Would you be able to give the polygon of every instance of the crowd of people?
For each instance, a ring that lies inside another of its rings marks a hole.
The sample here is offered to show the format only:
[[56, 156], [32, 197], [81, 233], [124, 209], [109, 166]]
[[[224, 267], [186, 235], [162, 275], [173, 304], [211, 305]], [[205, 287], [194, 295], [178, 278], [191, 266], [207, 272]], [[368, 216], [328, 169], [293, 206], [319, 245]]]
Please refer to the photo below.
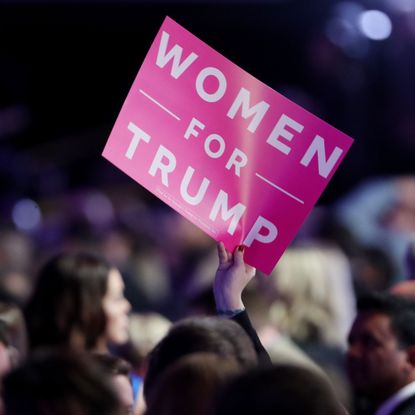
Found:
[[[138, 269], [127, 265], [127, 239], [116, 232], [108, 234], [101, 245], [75, 244], [68, 244], [57, 252], [42, 256], [29, 288], [17, 268], [11, 273], [13, 261], [21, 265], [30, 263], [24, 255], [25, 236], [14, 231], [3, 232], [0, 239], [0, 269], [9, 273], [0, 282], [0, 342], [1, 414], [16, 415], [84, 414], [185, 415], [259, 414], [404, 415], [415, 412], [415, 246], [410, 238], [405, 239], [405, 256], [390, 259], [377, 248], [362, 249], [347, 227], [339, 221], [337, 227], [313, 214], [309, 220], [320, 225], [311, 238], [302, 237], [302, 232], [310, 231], [311, 222], [305, 224], [296, 241], [288, 248], [270, 276], [265, 276], [244, 261], [245, 246], [240, 245], [230, 253], [220, 241], [213, 255], [206, 239], [187, 236], [186, 243], [206, 252], [205, 257], [194, 253], [191, 267], [196, 278], [175, 280], [187, 302], [169, 312], [156, 301], [153, 308], [148, 300], [145, 307], [136, 307], [140, 296], [130, 296], [131, 274]], [[383, 219], [378, 224], [395, 230], [408, 212], [398, 203], [388, 206], [388, 220]], [[150, 245], [145, 250], [148, 262], [162, 262]], [[140, 264], [145, 279], [158, 268], [144, 267]], [[401, 260], [399, 269], [390, 265]]]

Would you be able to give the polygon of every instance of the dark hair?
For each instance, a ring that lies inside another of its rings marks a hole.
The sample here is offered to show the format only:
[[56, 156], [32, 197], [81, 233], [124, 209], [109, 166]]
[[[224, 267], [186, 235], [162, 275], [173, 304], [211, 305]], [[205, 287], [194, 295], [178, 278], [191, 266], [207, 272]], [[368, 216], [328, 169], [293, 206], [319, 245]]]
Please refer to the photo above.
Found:
[[375, 312], [383, 314], [389, 317], [391, 322], [391, 327], [396, 335], [399, 342], [403, 346], [415, 345], [415, 301], [412, 299], [399, 296], [386, 292], [374, 292], [361, 297], [357, 300], [357, 307], [358, 313], [371, 312]]
[[131, 364], [125, 360], [117, 356], [109, 354], [103, 354], [93, 353], [92, 357], [98, 365], [102, 368], [104, 372], [114, 376], [117, 375], [123, 375], [129, 378], [132, 368]]
[[92, 349], [105, 331], [106, 319], [102, 306], [102, 300], [107, 291], [108, 277], [111, 267], [103, 258], [94, 255], [85, 253], [61, 254], [53, 258], [43, 266], [39, 273], [34, 290], [25, 310], [29, 340], [29, 344], [32, 349], [42, 346], [56, 346], [71, 347], [74, 333], [80, 334], [83, 348]]
[[246, 415], [289, 415], [296, 414], [319, 415], [336, 415], [345, 414], [344, 410], [338, 402], [332, 389], [329, 384], [321, 375], [300, 366], [282, 365], [271, 367], [258, 367], [241, 374], [222, 389], [217, 400], [215, 415], [227, 415], [231, 414]]
[[2, 394], [6, 411], [10, 415], [19, 415], [23, 414], [40, 415], [56, 414], [63, 415], [117, 415], [121, 414], [118, 399], [110, 383], [91, 359], [83, 353], [73, 354], [44, 350], [35, 353], [18, 368], [14, 370], [4, 378]]
[[240, 326], [233, 321], [216, 317], [197, 317], [193, 318], [186, 318], [174, 324], [167, 334], [156, 346], [150, 353], [148, 363], [148, 369], [144, 384], [144, 393], [146, 400], [149, 400], [152, 388], [160, 375], [167, 367], [180, 358], [191, 353], [204, 352], [209, 352], [225, 359], [234, 359], [239, 366], [243, 368], [253, 367], [257, 362], [257, 356], [251, 340]]
[[179, 359], [168, 367], [160, 377], [151, 395], [151, 399], [146, 402], [147, 406], [147, 410], [146, 415], [173, 415], [177, 414], [184, 415], [211, 415], [212, 405], [215, 400], [220, 389], [232, 378], [242, 371], [235, 360], [222, 358], [212, 353], [193, 353]]

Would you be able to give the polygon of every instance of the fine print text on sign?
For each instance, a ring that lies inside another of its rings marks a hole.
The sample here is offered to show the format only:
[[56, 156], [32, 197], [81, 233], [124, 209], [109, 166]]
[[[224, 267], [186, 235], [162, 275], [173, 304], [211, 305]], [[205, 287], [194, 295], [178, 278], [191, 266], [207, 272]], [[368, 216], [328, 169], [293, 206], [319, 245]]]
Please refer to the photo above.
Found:
[[311, 210], [352, 144], [352, 139], [270, 88], [234, 64], [167, 17], [155, 39], [143, 63], [119, 114], [103, 152], [103, 156], [178, 212], [215, 239], [223, 241], [231, 252], [239, 244], [246, 245], [245, 259], [248, 263], [269, 274]]

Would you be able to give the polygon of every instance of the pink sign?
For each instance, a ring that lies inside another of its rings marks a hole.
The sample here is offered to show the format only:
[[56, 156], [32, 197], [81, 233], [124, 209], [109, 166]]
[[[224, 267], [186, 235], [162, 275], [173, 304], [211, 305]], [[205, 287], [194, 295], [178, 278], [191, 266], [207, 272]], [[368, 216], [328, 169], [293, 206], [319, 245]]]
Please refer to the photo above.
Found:
[[231, 252], [239, 243], [247, 246], [245, 258], [248, 263], [269, 274], [316, 202], [350, 147], [353, 140], [253, 77], [167, 17], [155, 39], [143, 63], [126, 99], [103, 152], [103, 156], [178, 212], [215, 239], [223, 241]]

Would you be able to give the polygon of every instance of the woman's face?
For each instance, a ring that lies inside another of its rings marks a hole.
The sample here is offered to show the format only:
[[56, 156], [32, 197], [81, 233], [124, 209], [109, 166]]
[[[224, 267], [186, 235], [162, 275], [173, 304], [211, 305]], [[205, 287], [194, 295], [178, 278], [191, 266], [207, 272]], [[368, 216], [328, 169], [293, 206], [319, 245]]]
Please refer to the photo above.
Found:
[[107, 291], [103, 299], [103, 309], [107, 319], [106, 332], [106, 337], [108, 342], [114, 344], [124, 344], [128, 339], [128, 314], [131, 308], [130, 304], [124, 296], [124, 284], [121, 275], [117, 269], [113, 268], [109, 272]]

